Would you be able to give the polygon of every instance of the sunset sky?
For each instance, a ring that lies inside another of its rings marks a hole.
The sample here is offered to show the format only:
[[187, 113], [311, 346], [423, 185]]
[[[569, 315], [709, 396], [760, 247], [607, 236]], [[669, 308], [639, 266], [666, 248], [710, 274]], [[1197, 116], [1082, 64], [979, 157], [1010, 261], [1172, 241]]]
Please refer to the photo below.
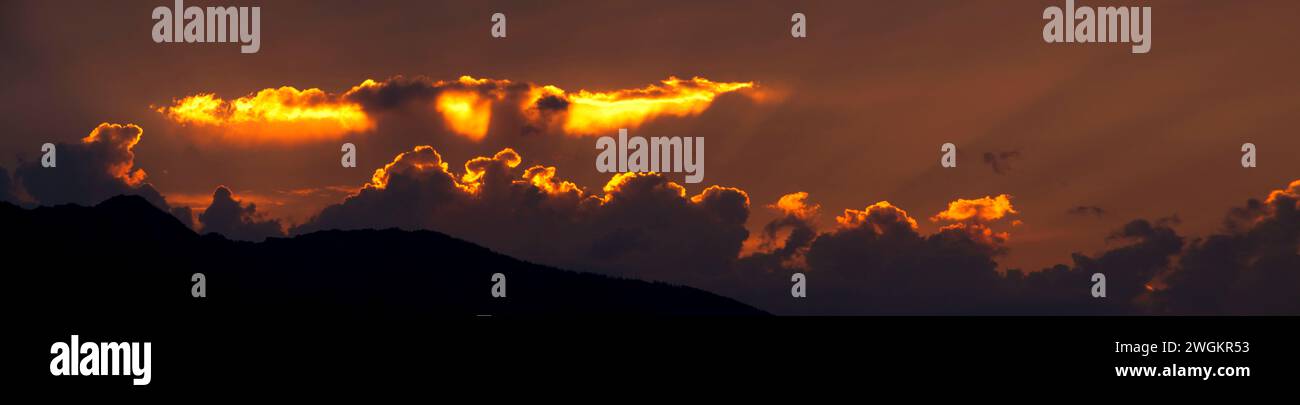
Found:
[[[398, 195], [385, 173], [410, 174], [417, 182], [446, 170], [462, 199], [490, 190], [491, 170], [502, 170], [564, 202], [545, 212], [571, 210], [600, 219], [619, 191], [637, 182], [596, 171], [595, 139], [628, 127], [630, 135], [706, 138], [705, 181], [687, 185], [679, 172], [662, 175], [688, 207], [705, 207], [701, 217], [719, 216], [710, 207], [747, 197], [739, 255], [779, 249], [790, 230], [775, 225], [777, 240], [764, 240], [765, 227], [783, 218], [799, 218], [822, 232], [869, 223], [879, 213], [900, 210], [922, 236], [957, 227], [996, 246], [996, 269], [1034, 271], [1071, 262], [1071, 253], [1098, 254], [1125, 242], [1110, 237], [1135, 218], [1168, 223], [1188, 240], [1222, 231], [1229, 211], [1300, 179], [1300, 101], [1299, 2], [1141, 1], [1155, 10], [1151, 53], [1130, 54], [1127, 44], [1045, 44], [1042, 9], [1064, 1], [660, 2], [430, 2], [282, 1], [241, 4], [236, 1], [187, 1], [186, 5], [261, 5], [261, 51], [242, 55], [235, 44], [158, 44], [150, 40], [150, 10], [171, 0], [117, 2], [3, 2], [0, 24], [0, 73], [7, 81], [0, 89], [0, 165], [11, 175], [40, 158], [42, 143], [82, 144], [102, 122], [140, 127], [129, 167], [106, 166], [126, 185], [150, 184], [172, 207], [190, 207], [197, 223], [220, 185], [256, 211], [235, 203], [233, 211], [290, 234], [335, 226], [363, 226], [351, 210], [383, 206], [382, 194]], [[593, 262], [545, 255], [569, 253], [495, 235], [520, 221], [482, 221], [476, 227], [439, 217], [408, 221], [396, 216], [364, 224], [436, 229], [531, 259], [583, 267]], [[508, 38], [491, 39], [489, 17], [497, 11], [508, 16]], [[1240, 147], [1246, 141], [1258, 145], [1259, 167], [1242, 169]], [[808, 15], [808, 38], [789, 36], [792, 12]], [[940, 144], [958, 145], [958, 168], [940, 167]], [[340, 144], [357, 145], [357, 168], [340, 167]], [[661, 221], [691, 221], [695, 211], [666, 211]], [[130, 127], [103, 127], [100, 137], [134, 136]], [[79, 155], [60, 150], [60, 164]], [[402, 200], [415, 205], [437, 193]], [[731, 238], [716, 249], [735, 252]], [[40, 204], [28, 189], [20, 200]], [[603, 225], [590, 225], [597, 243]]]

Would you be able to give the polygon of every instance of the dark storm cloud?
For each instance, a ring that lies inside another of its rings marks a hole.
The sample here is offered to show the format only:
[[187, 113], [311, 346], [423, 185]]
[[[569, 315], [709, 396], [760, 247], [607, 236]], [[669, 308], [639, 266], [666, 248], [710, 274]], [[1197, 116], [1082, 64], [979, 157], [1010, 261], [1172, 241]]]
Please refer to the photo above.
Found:
[[[819, 230], [814, 218], [819, 207], [806, 202], [806, 193], [790, 194], [771, 206], [783, 213], [757, 233], [759, 251], [736, 259], [750, 205], [743, 191], [715, 187], [689, 199], [679, 186], [655, 175], [628, 175], [615, 179], [602, 195], [589, 195], [555, 178], [554, 168], [538, 166], [519, 171], [521, 158], [511, 150], [468, 162], [463, 177], [452, 173], [434, 150], [426, 147], [404, 154], [376, 173], [374, 182], [349, 200], [330, 208], [295, 232], [334, 228], [399, 227], [441, 230], [530, 260], [586, 270], [695, 285], [783, 314], [1077, 314], [1300, 313], [1296, 298], [1299, 288], [1300, 182], [1231, 212], [1226, 227], [1232, 231], [1189, 243], [1174, 230], [1177, 217], [1130, 221], [1107, 237], [1116, 246], [1096, 254], [1073, 253], [1071, 262], [1028, 273], [1016, 269], [999, 273], [997, 260], [1007, 252], [1008, 233], [994, 230], [1012, 221], [1003, 214], [1015, 212], [1004, 198], [959, 199], [930, 220], [951, 222], [928, 234], [920, 232], [917, 221], [901, 208], [882, 202], [860, 210], [845, 210], [832, 230]], [[806, 274], [808, 298], [790, 298], [791, 274]], [[1091, 294], [1095, 272], [1106, 276], [1107, 297], [1095, 298]]]
[[14, 174], [12, 184], [8, 187], [0, 187], [0, 194], [9, 193], [10, 198], [18, 199], [18, 190], [24, 190], [36, 204], [45, 205], [74, 204], [89, 206], [119, 195], [139, 195], [160, 209], [171, 213], [188, 226], [193, 227], [192, 215], [187, 207], [171, 208], [163, 196], [149, 183], [145, 182], [147, 175], [143, 169], [135, 167], [134, 147], [141, 140], [143, 131], [139, 126], [102, 123], [78, 143], [55, 143], [55, 167], [42, 167], [40, 161], [21, 162]]
[[[787, 215], [774, 221], [768, 227], [788, 227], [794, 230], [781, 248], [740, 259], [737, 267], [740, 285], [746, 285], [744, 290], [737, 293], [779, 313], [836, 314], [938, 314], [978, 313], [995, 311], [1004, 300], [1002, 279], [997, 272], [994, 258], [1004, 252], [1003, 239], [986, 237], [988, 221], [977, 217], [968, 218], [966, 222], [943, 227], [940, 231], [926, 235], [919, 232], [917, 222], [906, 211], [882, 201], [861, 210], [847, 210], [837, 218], [838, 228], [809, 237], [805, 232], [813, 227], [809, 219]], [[804, 272], [808, 281], [808, 297], [797, 301], [788, 295], [793, 272]], [[788, 258], [796, 250], [806, 256], [806, 263], [791, 262]]]
[[1178, 267], [1165, 279], [1168, 286], [1157, 294], [1157, 302], [1165, 312], [1184, 314], [1300, 314], [1300, 179], [1281, 190], [1275, 190], [1264, 200], [1250, 199], [1245, 206], [1232, 209], [1225, 221], [1224, 231], [1192, 242], [1183, 254]]
[[256, 206], [252, 203], [244, 204], [235, 198], [229, 189], [224, 186], [220, 186], [214, 191], [211, 204], [198, 218], [202, 226], [202, 231], [219, 233], [231, 239], [253, 241], [261, 241], [268, 237], [283, 236], [280, 221], [273, 219], [263, 219], [257, 212]]
[[[1264, 200], [1252, 200], [1230, 211], [1223, 232], [1189, 242], [1172, 228], [1179, 223], [1177, 217], [1130, 221], [1107, 237], [1117, 246], [1094, 255], [1074, 253], [1071, 265], [1061, 264], [1031, 273], [1013, 269], [1001, 274], [995, 270], [1006, 239], [987, 238], [988, 228], [949, 225], [930, 235], [921, 234], [905, 211], [892, 206], [878, 204], [861, 211], [849, 210], [838, 219], [840, 226], [809, 239], [804, 232], [791, 232], [783, 245], [737, 260], [733, 277], [713, 288], [777, 313], [796, 314], [924, 314], [949, 313], [1016, 314], [1300, 314], [1300, 182], [1294, 182], [1286, 189], [1274, 191]], [[810, 218], [785, 215], [768, 224], [762, 236], [775, 235], [777, 229], [816, 229]], [[806, 274], [808, 297], [797, 300], [790, 297], [791, 275], [797, 272]], [[1106, 298], [1091, 297], [1092, 278], [1097, 272], [1106, 276]], [[806, 257], [804, 261], [790, 260], [798, 256]]]
[[[1111, 240], [1124, 244], [1095, 256], [1076, 253], [1072, 255], [1073, 266], [1059, 265], [1026, 275], [1019, 272], [1009, 272], [1007, 278], [1016, 303], [1026, 311], [1043, 314], [1117, 314], [1148, 313], [1154, 311], [1147, 301], [1151, 280], [1169, 267], [1184, 245], [1184, 239], [1171, 228], [1169, 221], [1134, 220], [1128, 223], [1111, 235]], [[1092, 276], [1096, 273], [1103, 273], [1106, 283], [1106, 298], [1091, 297]]]
[[1095, 312], [1096, 302], [1076, 286], [1088, 284], [1091, 273], [1104, 273], [1107, 281], [1107, 295], [1104, 313], [1207, 314], [1300, 314], [1300, 194], [1300, 181], [1295, 181], [1285, 189], [1272, 191], [1264, 200], [1251, 199], [1243, 206], [1230, 209], [1222, 231], [1187, 241], [1171, 227], [1179, 222], [1176, 217], [1132, 221], [1111, 236], [1112, 241], [1131, 242], [1093, 257], [1075, 254], [1073, 267], [1061, 265], [1025, 276], [1016, 286], [1026, 305], [1038, 305], [1062, 312]]
[[134, 147], [141, 137], [142, 129], [134, 125], [122, 125], [105, 123], [100, 125], [78, 143], [57, 143], [55, 147], [56, 167], [43, 168], [39, 161], [22, 162], [15, 172], [15, 177], [29, 195], [43, 205], [73, 204], [92, 205], [114, 196], [126, 194], [140, 195], [158, 207], [168, 209], [165, 200], [151, 185], [143, 181], [146, 176], [144, 170], [134, 167]]
[[1011, 150], [1013, 151], [993, 152], [987, 152], [983, 154], [983, 159], [984, 163], [989, 165], [996, 174], [1005, 174], [1011, 170], [1011, 161], [1020, 157], [1021, 153], [1017, 150]]
[[687, 195], [684, 188], [657, 174], [625, 174], [616, 176], [603, 188], [603, 194], [589, 193], [568, 182], [560, 180], [554, 167], [532, 166], [525, 169], [520, 156], [509, 148], [489, 157], [474, 158], [465, 164], [463, 174], [455, 174], [432, 147], [422, 146], [401, 154], [375, 174], [372, 181], [345, 202], [325, 208], [316, 218], [294, 229], [293, 234], [328, 229], [397, 228], [438, 230], [528, 260], [564, 267], [657, 280], [686, 282], [725, 272], [748, 234], [743, 224], [748, 217], [748, 196], [741, 190], [713, 186], [692, 197]]

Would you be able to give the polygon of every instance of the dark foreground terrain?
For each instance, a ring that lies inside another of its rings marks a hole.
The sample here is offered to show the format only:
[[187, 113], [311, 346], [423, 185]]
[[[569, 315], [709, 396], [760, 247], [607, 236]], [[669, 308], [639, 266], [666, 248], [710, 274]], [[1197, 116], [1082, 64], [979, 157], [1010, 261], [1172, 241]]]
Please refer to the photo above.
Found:
[[[231, 241], [215, 234], [199, 235], [139, 197], [121, 196], [92, 207], [64, 206], [24, 209], [8, 204], [0, 205], [0, 213], [8, 273], [15, 276], [11, 285], [29, 303], [41, 303], [38, 316], [72, 321], [80, 318], [95, 319], [131, 314], [131, 318], [162, 320], [194, 315], [263, 318], [329, 319], [352, 318], [412, 320], [429, 316], [503, 316], [529, 314], [566, 315], [746, 315], [763, 313], [736, 301], [692, 288], [574, 272], [523, 262], [437, 232], [388, 230], [326, 231], [256, 243]], [[193, 298], [193, 274], [201, 272], [206, 279], [206, 298]], [[505, 298], [492, 297], [494, 273], [505, 275]]]

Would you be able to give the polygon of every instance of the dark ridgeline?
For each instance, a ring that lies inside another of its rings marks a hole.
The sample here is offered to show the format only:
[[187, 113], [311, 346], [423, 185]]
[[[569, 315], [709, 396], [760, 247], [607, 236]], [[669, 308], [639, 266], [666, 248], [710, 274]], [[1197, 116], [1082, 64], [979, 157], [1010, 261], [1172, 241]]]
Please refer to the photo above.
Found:
[[[126, 317], [133, 322], [166, 322], [197, 317], [232, 320], [306, 321], [364, 319], [416, 321], [432, 316], [587, 315], [759, 315], [763, 312], [734, 300], [692, 288], [569, 271], [524, 262], [437, 232], [388, 230], [326, 231], [256, 243], [232, 241], [214, 234], [200, 236], [138, 196], [118, 196], [91, 208], [71, 205], [25, 209], [0, 202], [0, 222], [8, 273], [19, 316], [71, 325], [80, 321], [111, 323], [110, 319]], [[207, 298], [191, 297], [191, 274], [203, 272], [207, 279]], [[506, 275], [507, 298], [491, 298], [493, 273]]]

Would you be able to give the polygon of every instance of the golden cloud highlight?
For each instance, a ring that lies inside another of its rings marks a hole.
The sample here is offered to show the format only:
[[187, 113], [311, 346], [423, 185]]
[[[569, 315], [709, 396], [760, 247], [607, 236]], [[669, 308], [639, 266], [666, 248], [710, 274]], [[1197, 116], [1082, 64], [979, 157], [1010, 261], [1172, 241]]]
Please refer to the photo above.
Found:
[[958, 199], [949, 203], [948, 208], [932, 217], [932, 221], [946, 220], [955, 222], [971, 220], [982, 221], [994, 221], [1011, 214], [1018, 214], [1011, 204], [1010, 195], [1002, 194], [995, 197], [984, 197], [976, 199]]
[[[947, 209], [930, 218], [933, 221], [947, 220], [954, 223], [941, 227], [941, 231], [954, 230], [964, 232], [973, 239], [991, 247], [1001, 246], [1011, 237], [1009, 232], [996, 232], [989, 227], [990, 222], [1001, 220], [1017, 213], [1010, 200], [1011, 196], [1007, 194], [1001, 194], [995, 197], [986, 196], [976, 199], [960, 199], [950, 202]], [[1013, 220], [1010, 225], [1017, 226], [1022, 224], [1020, 220]]]
[[[836, 217], [836, 221], [842, 229], [857, 228], [865, 225], [871, 226], [877, 234], [882, 234], [886, 231], [882, 227], [881, 222], [892, 223], [906, 223], [914, 230], [918, 228], [917, 222], [904, 210], [886, 201], [880, 201], [862, 210], [845, 209], [843, 214]], [[879, 218], [886, 218], [890, 221], [880, 221]]]
[[334, 139], [348, 133], [367, 131], [374, 128], [374, 122], [358, 104], [315, 88], [303, 90], [288, 86], [273, 89], [269, 88], [250, 95], [230, 100], [222, 99], [211, 93], [199, 94], [172, 101], [173, 105], [155, 109], [171, 120], [181, 124], [220, 129], [223, 133], [237, 140], [255, 143], [295, 143], [304, 141]]
[[469, 138], [476, 141], [483, 139], [487, 134], [491, 115], [492, 99], [481, 97], [474, 91], [445, 91], [437, 97], [435, 107], [438, 112], [442, 114], [444, 121], [452, 132]]
[[1273, 204], [1277, 202], [1282, 198], [1300, 199], [1300, 180], [1295, 180], [1290, 183], [1286, 189], [1282, 190], [1274, 190], [1270, 192], [1265, 202], [1268, 204]]
[[641, 89], [619, 90], [604, 92], [591, 92], [584, 90], [568, 94], [566, 98], [569, 104], [568, 114], [563, 126], [566, 133], [582, 135], [611, 132], [621, 128], [635, 129], [645, 122], [660, 116], [686, 117], [698, 115], [710, 106], [716, 96], [721, 94], [754, 87], [754, 82], [714, 82], [704, 78], [697, 77], [687, 80], [670, 77], [657, 86], [653, 84]]
[[553, 166], [546, 166], [536, 165], [527, 169], [523, 175], [525, 179], [538, 189], [544, 191], [550, 195], [555, 195], [576, 193], [581, 194], [581, 189], [574, 183], [567, 181], [556, 179], [557, 168]]
[[362, 188], [386, 189], [389, 185], [393, 173], [400, 172], [412, 172], [416, 173], [439, 172], [449, 175], [448, 164], [442, 160], [440, 154], [430, 146], [426, 145], [416, 146], [412, 151], [399, 154], [390, 162], [375, 171], [370, 182]]
[[[642, 88], [599, 91], [582, 90], [569, 92], [555, 86], [462, 76], [454, 81], [433, 81], [423, 78], [410, 79], [399, 76], [382, 81], [366, 80], [340, 94], [331, 94], [315, 88], [300, 90], [293, 87], [268, 88], [243, 97], [227, 100], [210, 93], [202, 93], [174, 100], [171, 105], [154, 109], [175, 123], [217, 130], [218, 134], [242, 143], [290, 143], [336, 139], [345, 134], [374, 130], [377, 112], [407, 106], [432, 109], [452, 133], [476, 141], [487, 137], [497, 103], [505, 103], [532, 127], [558, 131], [577, 136], [609, 133], [621, 128], [635, 128], [658, 117], [687, 117], [700, 115], [720, 94], [755, 89], [754, 82], [715, 82], [698, 76], [688, 80], [672, 77]], [[746, 91], [756, 100], [761, 99], [759, 91]]]
[[795, 192], [783, 196], [774, 204], [768, 206], [775, 209], [786, 215], [800, 219], [807, 220], [815, 216], [820, 209], [820, 205], [816, 204], [808, 205], [807, 200], [809, 193], [805, 192]]

